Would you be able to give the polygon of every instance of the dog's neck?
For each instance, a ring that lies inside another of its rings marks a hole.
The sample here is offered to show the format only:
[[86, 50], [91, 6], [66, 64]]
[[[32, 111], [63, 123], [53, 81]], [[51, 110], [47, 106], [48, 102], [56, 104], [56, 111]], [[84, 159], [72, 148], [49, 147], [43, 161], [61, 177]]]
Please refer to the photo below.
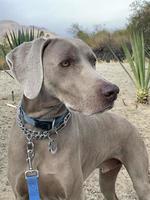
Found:
[[31, 117], [45, 119], [54, 118], [60, 116], [65, 113], [67, 108], [66, 107], [60, 100], [47, 93], [45, 88], [43, 86], [40, 93], [35, 99], [31, 100], [29, 99], [23, 95], [22, 104], [22, 106], [25, 112]]

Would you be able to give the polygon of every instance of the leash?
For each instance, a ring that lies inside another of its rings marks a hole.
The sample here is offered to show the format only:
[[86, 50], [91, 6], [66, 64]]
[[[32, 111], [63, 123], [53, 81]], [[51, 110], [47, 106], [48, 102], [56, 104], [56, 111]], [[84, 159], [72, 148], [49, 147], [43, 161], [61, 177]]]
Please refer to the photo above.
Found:
[[34, 146], [33, 142], [29, 141], [28, 140], [27, 147], [27, 160], [29, 169], [26, 171], [25, 172], [25, 177], [27, 184], [29, 196], [29, 200], [40, 200], [39, 186], [38, 185], [39, 171], [37, 170], [33, 170], [32, 161], [34, 157]]

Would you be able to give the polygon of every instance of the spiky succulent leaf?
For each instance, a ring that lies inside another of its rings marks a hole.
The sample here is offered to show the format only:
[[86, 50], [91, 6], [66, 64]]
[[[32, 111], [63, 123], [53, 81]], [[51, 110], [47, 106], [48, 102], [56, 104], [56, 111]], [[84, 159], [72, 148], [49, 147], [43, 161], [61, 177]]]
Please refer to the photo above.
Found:
[[18, 46], [24, 42], [28, 42], [34, 40], [36, 38], [40, 37], [39, 31], [38, 29], [37, 34], [35, 34], [35, 30], [33, 26], [32, 28], [30, 28], [25, 30], [22, 28], [23, 29], [16, 31], [18, 32], [11, 31], [8, 33], [6, 33], [6, 39], [11, 49], [13, 49]]
[[143, 102], [144, 104], [147, 100], [148, 102], [148, 98], [150, 83], [150, 61], [149, 59], [148, 69], [146, 66], [145, 50], [144, 39], [143, 33], [136, 30], [131, 30], [130, 40], [132, 52], [131, 54], [126, 44], [123, 44], [122, 47], [125, 54], [127, 60], [130, 66], [133, 73], [134, 79], [136, 85], [137, 91], [137, 101], [141, 103]]

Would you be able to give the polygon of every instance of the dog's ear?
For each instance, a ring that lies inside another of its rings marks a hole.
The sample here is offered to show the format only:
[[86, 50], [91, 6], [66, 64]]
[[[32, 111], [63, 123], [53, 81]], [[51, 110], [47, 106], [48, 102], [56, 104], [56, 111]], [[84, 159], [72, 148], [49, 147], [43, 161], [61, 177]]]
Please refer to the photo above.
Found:
[[31, 42], [26, 42], [22, 44], [14, 49], [6, 56], [6, 60], [15, 78], [16, 78], [23, 88], [24, 94], [27, 98], [32, 99], [34, 99], [39, 93], [40, 92], [43, 81], [43, 74], [42, 59], [42, 55], [45, 44], [49, 41], [43, 38], [39, 38]]

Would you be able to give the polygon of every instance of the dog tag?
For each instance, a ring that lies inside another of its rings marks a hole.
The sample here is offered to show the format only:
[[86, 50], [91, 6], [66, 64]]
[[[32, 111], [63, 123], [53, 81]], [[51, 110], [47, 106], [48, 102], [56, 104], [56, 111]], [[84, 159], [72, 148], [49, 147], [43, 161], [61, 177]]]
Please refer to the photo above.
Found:
[[50, 152], [53, 154], [55, 154], [57, 151], [57, 144], [56, 140], [52, 139], [50, 139], [48, 147]]

